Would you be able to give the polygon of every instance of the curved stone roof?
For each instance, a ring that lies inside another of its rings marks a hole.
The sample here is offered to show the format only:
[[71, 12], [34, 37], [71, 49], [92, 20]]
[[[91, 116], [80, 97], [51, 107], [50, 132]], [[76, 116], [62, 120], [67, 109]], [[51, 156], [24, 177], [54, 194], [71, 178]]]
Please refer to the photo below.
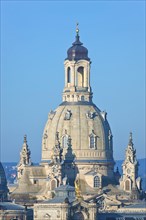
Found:
[[[63, 136], [70, 136], [71, 140], [72, 152], [75, 156], [76, 161], [88, 161], [86, 162], [93, 161], [97, 161], [102, 163], [114, 160], [113, 159], [112, 141], [113, 140], [109, 141], [109, 135], [112, 136], [109, 124], [106, 118], [106, 113], [102, 112], [92, 103], [82, 101], [84, 102], [75, 102], [77, 103], [66, 102], [62, 103], [55, 111], [50, 113], [46, 124], [44, 130], [43, 138], [42, 143], [42, 161], [46, 161], [51, 160], [51, 153], [52, 149], [55, 145], [55, 140], [56, 132], [59, 132], [59, 138], [62, 147], [63, 145]], [[92, 149], [91, 150], [89, 141], [91, 135], [95, 136], [97, 144], [96, 143], [96, 148]], [[65, 118], [68, 111], [70, 114], [70, 118]], [[65, 148], [64, 151], [65, 153]]]

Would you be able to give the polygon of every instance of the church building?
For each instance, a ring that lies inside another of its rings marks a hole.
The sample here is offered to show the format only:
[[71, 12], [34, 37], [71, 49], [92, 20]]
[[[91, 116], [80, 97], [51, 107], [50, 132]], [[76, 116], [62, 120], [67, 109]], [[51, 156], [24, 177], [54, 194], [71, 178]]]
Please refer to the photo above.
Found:
[[65, 84], [62, 95], [62, 102], [54, 111], [50, 111], [48, 115], [48, 119], [44, 128], [42, 140], [42, 153], [40, 165], [34, 165], [31, 160], [31, 153], [27, 141], [27, 137], [24, 135], [24, 141], [20, 155], [20, 160], [17, 167], [18, 175], [18, 182], [17, 186], [10, 196], [17, 202], [23, 204], [34, 205], [34, 220], [48, 219], [57, 220], [91, 220], [102, 219], [120, 219], [121, 213], [112, 218], [107, 218], [105, 213], [119, 213], [122, 207], [126, 207], [129, 202], [135, 204], [144, 196], [141, 187], [141, 180], [138, 174], [138, 164], [132, 138], [132, 133], [130, 133], [129, 142], [126, 151], [126, 157], [122, 166], [124, 174], [120, 175], [119, 171], [114, 172], [113, 143], [113, 137], [111, 129], [107, 119], [107, 113], [99, 109], [92, 101], [93, 94], [90, 82], [90, 75], [91, 61], [88, 55], [88, 50], [83, 45], [80, 40], [78, 24], [76, 30], [76, 35], [75, 40], [67, 52], [67, 56], [64, 62]]

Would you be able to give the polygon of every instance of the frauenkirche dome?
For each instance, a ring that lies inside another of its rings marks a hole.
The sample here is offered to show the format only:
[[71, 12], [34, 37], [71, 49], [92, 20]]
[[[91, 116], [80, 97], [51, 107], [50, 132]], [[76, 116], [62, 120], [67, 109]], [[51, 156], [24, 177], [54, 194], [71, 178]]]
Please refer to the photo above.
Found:
[[[51, 161], [52, 157], [52, 150], [56, 143], [56, 134], [57, 134], [62, 150], [63, 160], [67, 163], [71, 162], [72, 159], [77, 166], [78, 164], [78, 170], [82, 169], [83, 164], [89, 171], [92, 168], [88, 165], [95, 165], [100, 173], [108, 178], [113, 176], [113, 166], [114, 168], [113, 152], [112, 133], [106, 116], [106, 112], [100, 110], [92, 101], [92, 91], [90, 85], [90, 67], [91, 63], [88, 57], [88, 50], [84, 47], [82, 45], [79, 40], [79, 29], [77, 28], [76, 40], [72, 47], [68, 51], [68, 56], [64, 63], [65, 69], [65, 86], [63, 92], [63, 101], [56, 110], [50, 112], [44, 130], [42, 142], [42, 163], [47, 163]], [[69, 146], [70, 145], [72, 155], [67, 153]], [[71, 56], [73, 51], [75, 56]]]

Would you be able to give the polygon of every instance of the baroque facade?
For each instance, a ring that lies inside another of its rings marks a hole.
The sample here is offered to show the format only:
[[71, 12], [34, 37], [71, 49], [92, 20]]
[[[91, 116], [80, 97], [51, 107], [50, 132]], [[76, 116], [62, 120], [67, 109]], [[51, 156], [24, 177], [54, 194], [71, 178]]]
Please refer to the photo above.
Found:
[[20, 161], [17, 166], [18, 172], [18, 185], [11, 194], [11, 198], [20, 203], [34, 204], [34, 220], [48, 219], [57, 220], [77, 219], [84, 220], [94, 220], [106, 213], [112, 212], [116, 212], [127, 205], [130, 201], [136, 204], [143, 195], [141, 187], [141, 180], [138, 176], [138, 163], [136, 159], [136, 152], [133, 146], [132, 133], [130, 133], [129, 142], [126, 151], [126, 157], [123, 166], [123, 175], [121, 176], [118, 170], [114, 173], [113, 142], [113, 137], [111, 129], [107, 120], [107, 113], [101, 110], [93, 103], [92, 99], [93, 95], [90, 83], [90, 73], [91, 61], [88, 55], [88, 51], [80, 41], [78, 25], [76, 31], [76, 37], [74, 42], [67, 52], [67, 57], [64, 62], [65, 74], [65, 85], [62, 97], [62, 102], [56, 110], [50, 112], [44, 130], [42, 140], [42, 157], [39, 165], [34, 165], [31, 161], [30, 156], [30, 152], [25, 135], [24, 141], [20, 155]]

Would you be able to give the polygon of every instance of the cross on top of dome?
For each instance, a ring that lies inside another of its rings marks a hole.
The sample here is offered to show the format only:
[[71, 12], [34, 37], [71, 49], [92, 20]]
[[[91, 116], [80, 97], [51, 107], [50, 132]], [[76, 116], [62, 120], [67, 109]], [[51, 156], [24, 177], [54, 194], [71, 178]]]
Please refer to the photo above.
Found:
[[79, 24], [77, 21], [76, 28], [76, 35], [75, 42], [72, 43], [73, 46], [69, 48], [67, 52], [67, 56], [66, 60], [74, 60], [76, 61], [81, 60], [81, 59], [90, 61], [90, 58], [88, 56], [88, 52], [87, 48], [84, 47], [82, 42], [80, 42], [79, 30], [78, 26]]
[[79, 34], [79, 28], [78, 27], [79, 23], [77, 21], [76, 28], [76, 32], [78, 36]]

